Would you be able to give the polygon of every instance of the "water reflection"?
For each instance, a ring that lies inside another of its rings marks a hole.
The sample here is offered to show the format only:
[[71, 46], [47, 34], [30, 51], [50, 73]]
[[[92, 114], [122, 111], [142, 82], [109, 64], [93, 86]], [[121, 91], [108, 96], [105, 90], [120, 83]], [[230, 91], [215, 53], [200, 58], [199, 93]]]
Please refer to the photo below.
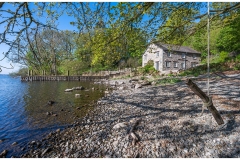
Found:
[[[90, 83], [88, 82], [33, 82], [29, 84], [28, 91], [24, 96], [24, 100], [26, 104], [25, 108], [27, 115], [28, 122], [31, 123], [32, 127], [40, 127], [59, 124], [63, 124], [72, 123], [76, 118], [84, 116], [90, 110], [94, 107], [90, 105], [95, 101], [103, 96], [104, 94], [103, 90], [106, 89], [104, 85]], [[75, 90], [72, 92], [64, 92], [65, 89], [70, 88], [76, 87], [79, 86], [83, 86], [86, 90]], [[54, 101], [53, 105], [49, 105], [48, 101]], [[80, 97], [75, 97], [75, 94], [80, 94]], [[94, 86], [95, 90], [92, 89]], [[41, 83], [41, 85], [38, 84]]]

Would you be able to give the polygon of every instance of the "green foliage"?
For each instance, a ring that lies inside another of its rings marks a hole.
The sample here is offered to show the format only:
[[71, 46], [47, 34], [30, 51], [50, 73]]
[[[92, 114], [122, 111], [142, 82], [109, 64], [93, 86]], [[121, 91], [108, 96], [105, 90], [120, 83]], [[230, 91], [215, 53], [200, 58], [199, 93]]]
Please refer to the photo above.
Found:
[[83, 73], [83, 72], [88, 70], [89, 68], [87, 64], [85, 63], [87, 62], [80, 62], [76, 60], [70, 61], [68, 60], [66, 60], [62, 62], [58, 69], [59, 69], [59, 73], [62, 75], [67, 75], [67, 71], [71, 72], [70, 73], [70, 75], [79, 75]]
[[[230, 60], [228, 56], [227, 59], [229, 60], [225, 61], [220, 59], [218, 62], [214, 63], [210, 63], [210, 71], [211, 73], [216, 72], [220, 72], [232, 70], [240, 70], [240, 64], [236, 59], [234, 63], [234, 59]], [[179, 76], [193, 76], [198, 77], [196, 76], [202, 75], [207, 73], [207, 65], [205, 64], [206, 65], [201, 65], [196, 67], [185, 70], [181, 72], [180, 72]], [[225, 55], [225, 53], [221, 53], [224, 55]]]
[[9, 75], [13, 77], [18, 76], [27, 76], [28, 74], [28, 68], [26, 67], [21, 67], [18, 71], [10, 73]]
[[188, 30], [192, 27], [192, 19], [194, 15], [196, 15], [197, 12], [192, 8], [184, 6], [181, 7], [173, 11], [168, 18], [165, 24], [163, 25], [159, 28], [158, 39], [162, 39], [168, 44], [181, 44], [185, 41], [187, 34], [186, 34]]
[[212, 59], [214, 60], [211, 60], [212, 63], [222, 63], [229, 59], [228, 54], [229, 56], [229, 53], [225, 51], [223, 51], [219, 53], [220, 54], [216, 56]]
[[236, 57], [235, 61], [238, 62], [240, 62], [240, 55], [239, 53]]
[[140, 67], [138, 70], [139, 73], [143, 75], [147, 74], [151, 74], [155, 72], [157, 72], [154, 67], [153, 64], [154, 66], [154, 62], [151, 60], [150, 59], [144, 67]]
[[170, 84], [174, 84], [182, 81], [180, 80], [182, 79], [176, 78], [163, 78], [165, 79], [161, 79], [156, 82], [156, 84], [165, 85]]
[[[132, 57], [133, 59], [136, 58], [140, 58], [145, 48], [145, 43], [146, 43], [141, 33], [143, 31], [135, 29], [125, 31], [124, 35], [119, 35], [121, 32], [121, 28], [109, 28], [102, 31], [96, 31], [93, 37], [92, 38], [91, 47], [92, 55], [92, 65], [100, 64], [113, 67], [117, 65], [123, 58], [128, 59]], [[133, 65], [136, 66], [136, 64]]]
[[29, 45], [28, 50], [25, 56], [25, 62], [28, 66], [29, 68], [34, 70], [37, 72], [41, 72], [41, 70], [45, 70], [47, 74], [57, 74], [61, 73], [58, 68], [62, 62], [66, 59], [71, 59], [72, 57], [72, 53], [74, 48], [73, 41], [73, 33], [68, 31], [64, 31], [60, 32], [54, 30], [50, 30], [48, 29], [38, 33], [35, 38]]
[[229, 52], [236, 51], [240, 51], [240, 46], [239, 42], [240, 32], [239, 28], [240, 26], [240, 16], [238, 16], [231, 24], [225, 27], [221, 30], [220, 35], [217, 40], [217, 46], [220, 51], [225, 51]]

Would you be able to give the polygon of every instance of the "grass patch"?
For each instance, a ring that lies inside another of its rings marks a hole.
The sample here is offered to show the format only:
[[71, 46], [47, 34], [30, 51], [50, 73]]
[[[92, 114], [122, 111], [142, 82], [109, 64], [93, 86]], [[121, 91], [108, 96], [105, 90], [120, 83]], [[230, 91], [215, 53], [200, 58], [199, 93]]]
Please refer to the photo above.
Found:
[[180, 80], [182, 79], [176, 78], [170, 77], [172, 78], [167, 78], [161, 79], [156, 82], [156, 85], [164, 85], [171, 84], [175, 84], [182, 81]]

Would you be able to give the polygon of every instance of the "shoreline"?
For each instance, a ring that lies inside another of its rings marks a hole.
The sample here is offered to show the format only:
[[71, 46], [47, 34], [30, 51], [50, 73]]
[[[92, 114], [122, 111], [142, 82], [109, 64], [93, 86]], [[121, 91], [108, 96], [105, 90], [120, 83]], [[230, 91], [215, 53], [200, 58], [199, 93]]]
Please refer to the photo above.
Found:
[[[203, 116], [200, 117], [202, 103], [200, 99], [190, 91], [190, 90], [183, 81], [176, 84], [161, 86], [147, 85], [140, 88], [133, 88], [129, 80], [111, 80], [110, 82], [116, 89], [109, 95], [100, 99], [94, 110], [87, 114], [84, 118], [80, 119], [68, 128], [52, 132], [42, 140], [29, 142], [28, 148], [28, 152], [20, 156], [24, 158], [38, 158], [43, 157], [52, 158], [56, 157], [61, 158], [86, 158], [90, 157], [133, 158], [137, 157], [150, 158], [160, 158], [174, 157], [172, 158], [200, 157], [204, 158], [211, 157], [240, 157], [239, 141], [240, 121], [239, 102], [240, 104], [239, 80], [227, 79], [217, 77], [210, 80], [211, 87], [210, 92], [212, 96], [214, 105], [221, 114], [224, 121], [224, 125], [218, 126], [209, 111], [205, 109]], [[206, 81], [201, 81], [194, 80], [205, 93]], [[230, 89], [232, 94], [228, 93]]]

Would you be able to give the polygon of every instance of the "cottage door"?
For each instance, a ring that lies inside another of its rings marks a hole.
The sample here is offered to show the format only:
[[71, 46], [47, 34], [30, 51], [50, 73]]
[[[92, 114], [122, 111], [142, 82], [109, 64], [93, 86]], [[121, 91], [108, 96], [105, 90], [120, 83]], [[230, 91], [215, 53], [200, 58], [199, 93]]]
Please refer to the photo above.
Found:
[[159, 61], [156, 61], [155, 64], [155, 69], [159, 71]]

